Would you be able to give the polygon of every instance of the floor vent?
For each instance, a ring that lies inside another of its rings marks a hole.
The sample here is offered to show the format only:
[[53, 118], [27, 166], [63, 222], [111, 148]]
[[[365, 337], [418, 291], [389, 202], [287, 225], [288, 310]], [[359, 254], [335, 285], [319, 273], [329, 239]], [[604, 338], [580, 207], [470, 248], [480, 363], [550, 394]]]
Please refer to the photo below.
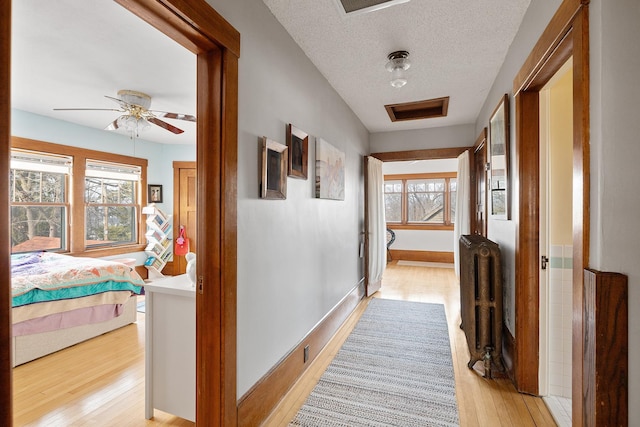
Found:
[[348, 15], [365, 13], [374, 11], [399, 4], [405, 3], [411, 0], [336, 0], [344, 13]]
[[445, 97], [434, 99], [405, 103], [385, 105], [385, 108], [392, 122], [424, 119], [442, 117], [446, 117], [448, 112], [449, 97]]

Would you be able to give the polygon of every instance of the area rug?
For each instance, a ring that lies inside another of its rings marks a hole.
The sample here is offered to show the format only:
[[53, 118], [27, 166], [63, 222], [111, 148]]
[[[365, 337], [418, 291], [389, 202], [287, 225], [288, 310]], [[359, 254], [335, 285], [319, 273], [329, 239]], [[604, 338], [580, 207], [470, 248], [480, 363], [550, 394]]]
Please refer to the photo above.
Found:
[[404, 426], [458, 426], [459, 421], [455, 390], [454, 374], [446, 319], [443, 305], [380, 299], [374, 298], [326, 371], [289, 426], [321, 427], [326, 426]]

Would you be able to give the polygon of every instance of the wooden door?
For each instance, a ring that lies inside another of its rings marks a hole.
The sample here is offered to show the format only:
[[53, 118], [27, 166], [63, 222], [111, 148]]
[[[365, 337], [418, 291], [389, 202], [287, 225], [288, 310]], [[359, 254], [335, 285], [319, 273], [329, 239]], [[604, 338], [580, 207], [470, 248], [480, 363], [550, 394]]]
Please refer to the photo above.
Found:
[[[185, 227], [187, 236], [190, 241], [190, 251], [197, 254], [197, 218], [196, 213], [197, 175], [196, 162], [173, 162], [174, 174], [174, 212], [173, 235], [174, 241], [178, 237], [179, 229], [181, 225]], [[173, 262], [173, 275], [184, 274], [186, 270], [186, 260], [184, 256], [176, 256], [174, 253]]]
[[474, 182], [476, 187], [471, 189], [475, 194], [475, 201], [472, 233], [487, 237], [487, 218], [486, 195], [487, 154], [486, 143], [486, 138], [476, 148], [473, 157]]

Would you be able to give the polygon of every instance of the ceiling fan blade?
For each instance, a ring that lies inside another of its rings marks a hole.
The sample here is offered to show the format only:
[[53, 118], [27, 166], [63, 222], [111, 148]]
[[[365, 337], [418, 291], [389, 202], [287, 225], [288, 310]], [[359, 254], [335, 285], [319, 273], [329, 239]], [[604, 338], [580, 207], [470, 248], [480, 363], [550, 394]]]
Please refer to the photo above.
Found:
[[196, 117], [192, 115], [185, 114], [179, 113], [167, 112], [152, 110], [148, 110], [153, 113], [157, 116], [163, 118], [175, 119], [180, 120], [188, 121], [192, 122], [196, 122]]
[[175, 134], [180, 134], [184, 132], [183, 130], [176, 127], [155, 117], [152, 117], [147, 119], [150, 122], [171, 132]]
[[113, 109], [93, 108], [55, 108], [52, 110], [57, 111], [112, 111], [123, 112], [123, 110], [117, 109]]
[[115, 119], [114, 121], [108, 124], [105, 128], [105, 130], [117, 130], [119, 127], [118, 122], [117, 124], [118, 120], [119, 119]]
[[107, 98], [117, 103], [125, 110], [127, 110], [131, 108], [131, 104], [128, 103], [120, 99], [113, 97], [105, 95], [103, 95]]

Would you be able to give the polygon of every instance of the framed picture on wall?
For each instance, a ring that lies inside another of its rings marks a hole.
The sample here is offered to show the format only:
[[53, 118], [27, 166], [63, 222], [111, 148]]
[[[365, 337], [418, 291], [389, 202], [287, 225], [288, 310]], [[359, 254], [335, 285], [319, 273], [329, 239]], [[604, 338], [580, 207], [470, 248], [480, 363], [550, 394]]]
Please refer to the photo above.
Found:
[[307, 133], [297, 128], [291, 124], [287, 124], [286, 140], [286, 144], [288, 148], [288, 176], [307, 180], [308, 170], [308, 143], [309, 137]]
[[320, 138], [316, 138], [316, 198], [339, 200], [345, 200], [345, 153], [340, 150], [329, 143]]
[[287, 185], [287, 174], [288, 152], [287, 146], [267, 138], [263, 136], [262, 147], [262, 160], [261, 197], [265, 199], [286, 199]]
[[508, 94], [505, 94], [500, 101], [490, 118], [489, 129], [490, 188], [490, 212], [492, 217], [496, 219], [510, 219], [509, 176], [509, 101]]
[[148, 186], [148, 202], [151, 203], [162, 203], [163, 201], [163, 196], [162, 185], [150, 184]]

